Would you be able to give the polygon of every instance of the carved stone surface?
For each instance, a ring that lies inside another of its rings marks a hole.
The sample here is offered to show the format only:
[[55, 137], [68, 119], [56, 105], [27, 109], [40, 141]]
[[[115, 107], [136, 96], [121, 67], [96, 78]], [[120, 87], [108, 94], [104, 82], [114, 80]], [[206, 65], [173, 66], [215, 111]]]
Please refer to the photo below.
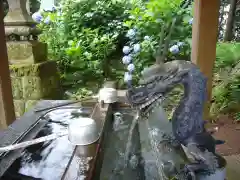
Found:
[[59, 77], [57, 71], [56, 62], [52, 61], [45, 61], [45, 62], [33, 64], [18, 64], [10, 65], [10, 72], [12, 84], [13, 93], [15, 109], [16, 116], [18, 117], [31, 108], [38, 100], [43, 99], [61, 99], [62, 93], [60, 86]]
[[7, 46], [8, 56], [10, 64], [18, 64], [20, 63], [25, 64], [38, 63], [43, 62], [47, 60], [47, 45], [44, 43], [36, 41], [19, 41], [21, 42], [15, 41], [9, 41], [8, 43], [7, 41]]
[[22, 38], [22, 36], [27, 37], [29, 37], [29, 35], [36, 34], [38, 33], [34, 28], [35, 23], [32, 18], [29, 14], [27, 10], [27, 0], [8, 0], [9, 10], [7, 14], [4, 19], [5, 27], [5, 31], [7, 38], [7, 40], [13, 40], [8, 36], [14, 35], [19, 37], [16, 37], [17, 40], [21, 40]]

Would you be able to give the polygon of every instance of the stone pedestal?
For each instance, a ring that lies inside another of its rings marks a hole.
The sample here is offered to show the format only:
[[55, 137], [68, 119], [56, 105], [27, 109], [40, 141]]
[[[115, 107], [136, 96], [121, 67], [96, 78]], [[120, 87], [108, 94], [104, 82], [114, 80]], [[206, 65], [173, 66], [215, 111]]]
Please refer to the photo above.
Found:
[[33, 41], [39, 32], [34, 28], [34, 23], [31, 17], [28, 13], [26, 7], [26, 0], [8, 0], [9, 8], [9, 12], [4, 19], [5, 25], [5, 30], [7, 42], [7, 48], [10, 67], [10, 73], [11, 77], [15, 109], [16, 116], [19, 117], [30, 108], [38, 101], [44, 99], [61, 99], [61, 91], [59, 78], [55, 61], [49, 61], [47, 58], [47, 45], [36, 40]]
[[10, 69], [12, 84], [13, 93], [16, 115], [16, 116], [20, 116], [30, 108], [37, 102], [42, 99], [61, 99], [61, 93], [59, 81], [59, 77], [57, 71], [56, 64], [53, 60], [40, 63], [32, 64], [18, 64], [10, 65]]
[[46, 44], [35, 41], [8, 41], [7, 44], [8, 53], [10, 65], [10, 72], [12, 84], [13, 93], [15, 108], [16, 116], [18, 117], [31, 108], [38, 100], [45, 99], [61, 99], [60, 82], [57, 69], [56, 62], [47, 60], [47, 49]]

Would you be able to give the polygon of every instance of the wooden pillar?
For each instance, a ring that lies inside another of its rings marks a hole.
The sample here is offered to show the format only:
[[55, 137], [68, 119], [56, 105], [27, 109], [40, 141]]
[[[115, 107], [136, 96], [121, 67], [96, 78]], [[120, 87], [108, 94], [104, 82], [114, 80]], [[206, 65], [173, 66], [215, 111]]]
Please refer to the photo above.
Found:
[[197, 64], [208, 79], [208, 101], [207, 101], [204, 114], [207, 119], [209, 116], [210, 103], [212, 90], [213, 70], [214, 64], [216, 57], [216, 48], [218, 29], [218, 23], [220, 3], [220, 0], [194, 0], [194, 16], [193, 21], [192, 44], [192, 51], [191, 58], [193, 63]]
[[5, 37], [4, 23], [3, 20], [3, 4], [1, 0], [0, 2], [0, 129], [4, 129], [5, 128], [15, 120], [15, 115], [13, 99], [12, 92], [10, 76], [8, 60], [7, 53]]

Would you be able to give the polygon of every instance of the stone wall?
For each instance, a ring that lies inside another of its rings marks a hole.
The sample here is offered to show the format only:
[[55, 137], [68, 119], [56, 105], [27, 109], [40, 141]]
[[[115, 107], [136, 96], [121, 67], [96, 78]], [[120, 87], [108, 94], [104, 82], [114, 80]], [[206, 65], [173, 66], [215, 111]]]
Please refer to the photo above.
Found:
[[61, 99], [61, 90], [59, 82], [59, 78], [55, 61], [46, 61], [41, 63], [29, 64], [18, 64], [10, 65], [10, 70], [12, 85], [14, 101], [16, 116], [18, 117], [28, 110], [40, 100], [43, 99]]

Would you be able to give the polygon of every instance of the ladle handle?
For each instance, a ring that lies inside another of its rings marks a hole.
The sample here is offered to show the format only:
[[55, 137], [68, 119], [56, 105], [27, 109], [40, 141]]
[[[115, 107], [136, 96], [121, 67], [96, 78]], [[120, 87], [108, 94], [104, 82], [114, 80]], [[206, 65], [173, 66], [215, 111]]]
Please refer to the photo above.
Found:
[[63, 136], [68, 135], [68, 131], [64, 131], [62, 132], [53, 134], [46, 136], [41, 137], [33, 140], [27, 141], [20, 143], [11, 145], [4, 147], [0, 147], [0, 153], [14, 150], [22, 148], [25, 148], [29, 146], [43, 142], [44, 142], [56, 139]]

